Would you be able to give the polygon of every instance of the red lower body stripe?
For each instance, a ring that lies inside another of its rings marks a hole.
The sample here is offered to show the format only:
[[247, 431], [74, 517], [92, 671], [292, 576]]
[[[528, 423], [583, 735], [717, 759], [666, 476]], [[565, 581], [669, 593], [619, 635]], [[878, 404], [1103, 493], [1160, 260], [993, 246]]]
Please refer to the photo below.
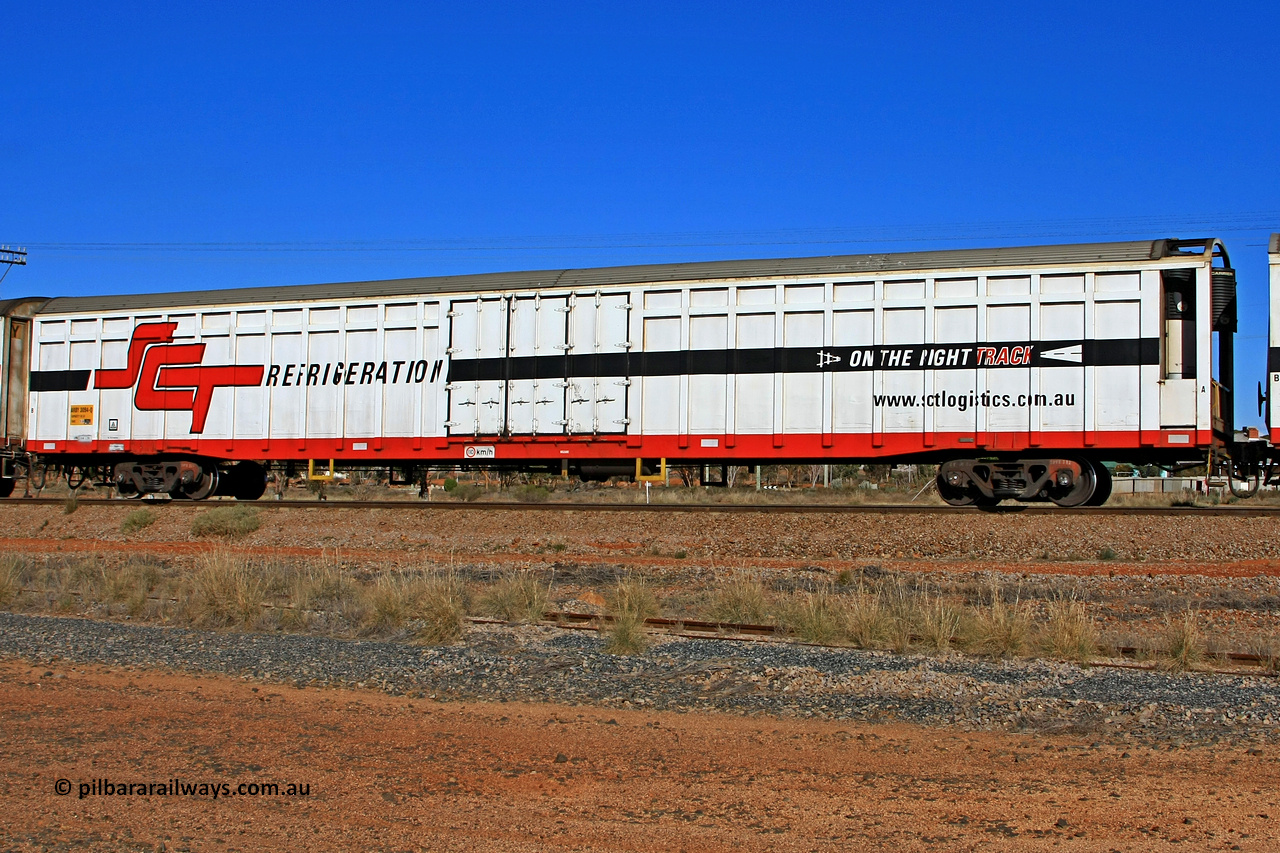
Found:
[[1013, 452], [1026, 454], [1071, 453], [1106, 456], [1109, 452], [1160, 449], [1186, 450], [1186, 458], [1197, 457], [1212, 439], [1209, 431], [1184, 430], [1102, 431], [955, 433], [810, 433], [798, 434], [497, 437], [493, 436], [227, 439], [199, 437], [177, 440], [93, 441], [31, 441], [27, 449], [47, 456], [199, 456], [231, 460], [278, 460], [335, 459], [372, 462], [385, 460], [501, 463], [505, 461], [677, 459], [726, 461], [878, 459], [930, 454], [957, 456]]

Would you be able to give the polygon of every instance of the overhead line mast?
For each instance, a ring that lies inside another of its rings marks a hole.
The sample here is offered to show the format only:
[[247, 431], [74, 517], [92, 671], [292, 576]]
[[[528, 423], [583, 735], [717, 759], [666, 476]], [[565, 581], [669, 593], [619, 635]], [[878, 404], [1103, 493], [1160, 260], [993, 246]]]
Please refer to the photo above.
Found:
[[7, 265], [5, 270], [0, 276], [0, 283], [6, 277], [9, 271], [14, 266], [27, 264], [27, 252], [25, 248], [15, 248], [7, 246], [0, 246], [0, 262]]

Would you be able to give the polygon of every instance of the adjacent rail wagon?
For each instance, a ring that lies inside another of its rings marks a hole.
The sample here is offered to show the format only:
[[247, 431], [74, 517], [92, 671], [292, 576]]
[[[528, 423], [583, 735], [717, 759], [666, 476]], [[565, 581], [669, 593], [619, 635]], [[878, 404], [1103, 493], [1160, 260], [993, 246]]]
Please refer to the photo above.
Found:
[[[110, 480], [122, 495], [259, 497], [270, 467], [321, 461], [411, 471], [441, 464], [574, 473], [585, 477], [648, 476], [670, 462], [718, 466], [803, 462], [921, 462], [939, 465], [938, 488], [952, 505], [1048, 499], [1066, 507], [1101, 503], [1111, 491], [1105, 462], [1208, 466], [1229, 477], [1256, 477], [1270, 454], [1237, 440], [1232, 423], [1233, 334], [1236, 327], [1235, 275], [1221, 241], [1198, 239], [580, 269], [201, 292], [13, 301], [4, 308], [4, 489], [49, 464]], [[1271, 359], [1270, 386], [1280, 385], [1280, 362]]]

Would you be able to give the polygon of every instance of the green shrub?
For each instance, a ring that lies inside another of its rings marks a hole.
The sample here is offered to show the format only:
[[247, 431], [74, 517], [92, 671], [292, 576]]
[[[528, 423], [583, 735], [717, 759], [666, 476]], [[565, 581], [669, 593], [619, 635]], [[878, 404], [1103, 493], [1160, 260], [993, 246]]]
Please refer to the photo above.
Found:
[[484, 491], [481, 487], [470, 484], [457, 485], [452, 492], [453, 496], [465, 502], [473, 502], [479, 499], [483, 495]]
[[443, 487], [446, 492], [452, 492], [458, 488], [459, 484], [457, 480], [453, 478], [446, 478], [443, 483]]
[[121, 533], [127, 536], [135, 533], [152, 525], [156, 519], [154, 514], [150, 509], [145, 508], [132, 511], [124, 520], [121, 525]]
[[542, 503], [547, 501], [551, 494], [550, 490], [542, 486], [531, 484], [527, 484], [520, 487], [516, 492], [516, 499], [522, 502], [533, 503]]
[[250, 507], [241, 505], [213, 508], [192, 520], [191, 534], [197, 538], [209, 537], [224, 537], [230, 539], [243, 537], [259, 528], [260, 522], [257, 512]]

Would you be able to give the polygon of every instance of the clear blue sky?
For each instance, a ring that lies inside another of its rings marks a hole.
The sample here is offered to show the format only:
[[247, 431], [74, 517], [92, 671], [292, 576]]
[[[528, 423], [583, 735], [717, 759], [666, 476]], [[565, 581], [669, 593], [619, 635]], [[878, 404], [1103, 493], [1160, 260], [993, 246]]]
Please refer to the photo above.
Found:
[[27, 245], [31, 261], [0, 284], [0, 297], [177, 290], [641, 262], [1214, 235], [1226, 239], [1243, 288], [1239, 416], [1253, 423], [1252, 387], [1264, 371], [1267, 233], [1280, 230], [1280, 112], [1276, 108], [1280, 6], [1273, 3], [885, 4], [271, 4], [7, 4], [0, 58], [0, 243]]

